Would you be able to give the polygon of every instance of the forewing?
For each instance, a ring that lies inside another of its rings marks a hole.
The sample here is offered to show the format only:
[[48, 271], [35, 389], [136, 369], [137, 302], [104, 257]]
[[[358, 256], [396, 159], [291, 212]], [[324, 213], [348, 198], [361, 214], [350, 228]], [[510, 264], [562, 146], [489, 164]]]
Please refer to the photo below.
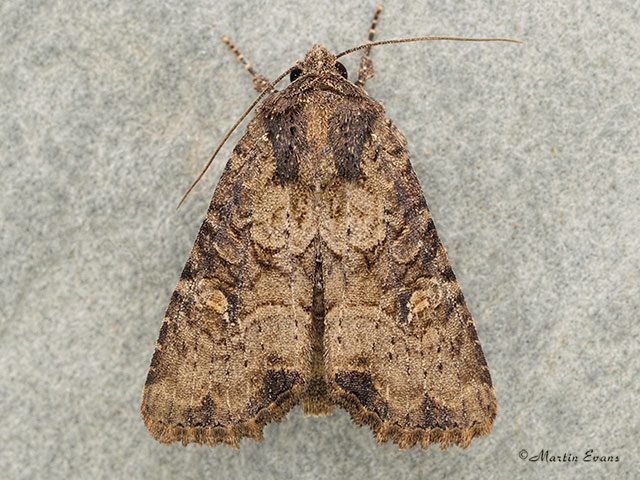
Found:
[[[420, 443], [424, 446], [438, 441], [444, 449], [450, 442], [466, 447], [476, 435], [488, 433], [496, 412], [495, 397], [490, 377], [474, 324], [437, 233], [416, 176], [410, 164], [404, 137], [390, 122], [381, 116], [359, 136], [365, 139], [357, 174], [344, 175], [337, 169], [334, 183], [325, 192], [321, 223], [323, 273], [325, 289], [325, 341], [328, 375], [335, 402], [347, 410], [357, 423], [370, 425], [380, 442], [392, 440], [402, 448]], [[359, 138], [352, 130], [351, 137]]]
[[311, 198], [307, 191], [299, 191], [296, 182], [284, 184], [277, 178], [273, 147], [260, 117], [251, 122], [245, 135], [235, 148], [216, 189], [208, 211], [164, 317], [143, 394], [142, 415], [151, 434], [164, 444], [174, 441], [214, 444], [222, 442], [236, 446], [243, 436], [260, 439], [265, 422], [282, 417], [299, 399], [305, 374], [313, 283], [306, 279], [314, 275], [315, 251], [312, 247], [313, 238]]

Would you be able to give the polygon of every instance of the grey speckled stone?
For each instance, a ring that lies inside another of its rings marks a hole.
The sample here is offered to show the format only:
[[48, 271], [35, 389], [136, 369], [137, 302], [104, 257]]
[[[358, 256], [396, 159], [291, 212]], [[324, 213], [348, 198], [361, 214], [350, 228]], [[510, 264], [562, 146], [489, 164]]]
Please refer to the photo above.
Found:
[[[378, 39], [429, 34], [516, 37], [525, 44], [429, 43], [381, 47], [372, 52], [378, 75], [367, 86], [407, 137], [417, 173], [475, 320], [497, 391], [498, 415], [491, 435], [476, 440], [469, 449], [397, 451], [392, 445], [377, 446], [368, 430], [352, 426], [345, 412], [306, 420], [296, 408], [284, 423], [267, 426], [263, 443], [244, 441], [240, 452], [225, 448], [161, 446], [148, 435], [138, 413], [143, 383], [163, 313], [200, 224], [218, 176], [240, 132], [234, 135], [201, 185], [178, 213], [174, 206], [222, 136], [255, 97], [250, 80], [218, 38], [228, 34], [260, 72], [273, 79], [319, 41], [335, 52], [363, 42], [375, 4], [321, 0], [296, 2], [166, 1], [8, 1], [0, 5], [0, 160], [1, 164], [0, 299], [0, 475], [4, 478], [428, 478], [630, 478], [639, 461], [638, 356], [640, 301], [640, 138], [638, 125], [640, 98], [640, 21], [636, 1], [506, 2], [390, 2], [381, 17]], [[519, 451], [577, 454], [577, 464], [540, 464], [519, 459]], [[594, 464], [581, 461], [585, 450], [620, 456], [616, 464]], [[344, 61], [353, 78], [359, 57], [352, 55]]]

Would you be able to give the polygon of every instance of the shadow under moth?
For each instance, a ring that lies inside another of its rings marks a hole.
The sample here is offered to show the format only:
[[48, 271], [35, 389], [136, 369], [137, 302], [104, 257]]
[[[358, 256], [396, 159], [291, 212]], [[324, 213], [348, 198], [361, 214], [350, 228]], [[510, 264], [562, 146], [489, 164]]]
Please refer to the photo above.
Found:
[[[161, 442], [228, 444], [237, 448], [243, 436], [260, 441], [265, 423], [280, 420], [298, 403], [306, 415], [328, 414], [335, 406], [346, 410], [357, 425], [369, 425], [379, 443], [391, 440], [400, 448], [435, 443], [467, 447], [475, 436], [487, 434], [497, 413], [494, 389], [473, 322], [433, 222], [409, 157], [405, 138], [385, 115], [383, 106], [368, 95], [363, 86], [374, 72], [369, 48], [379, 44], [444, 38], [428, 37], [373, 43], [380, 6], [373, 20], [368, 43], [337, 55], [316, 44], [303, 59], [271, 83], [255, 72], [228, 40], [223, 39], [253, 75], [255, 87], [261, 94], [239, 122], [256, 106], [255, 115], [228, 161], [164, 317], [144, 389], [141, 414], [152, 436]], [[356, 50], [365, 50], [355, 83], [348, 81], [346, 69], [336, 58]], [[280, 92], [273, 88], [287, 74], [292, 82]]]

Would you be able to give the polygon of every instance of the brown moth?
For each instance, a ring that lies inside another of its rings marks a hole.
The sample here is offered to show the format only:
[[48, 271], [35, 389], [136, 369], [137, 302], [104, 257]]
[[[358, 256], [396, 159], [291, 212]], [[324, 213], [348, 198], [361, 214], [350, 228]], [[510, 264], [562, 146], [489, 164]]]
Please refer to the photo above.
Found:
[[[391, 440], [400, 448], [435, 443], [467, 447], [475, 436], [487, 434], [497, 413], [494, 389], [471, 315], [438, 235], [411, 163], [405, 138], [385, 115], [383, 106], [368, 95], [363, 84], [374, 74], [368, 44], [355, 85], [346, 79], [346, 71], [331, 52], [317, 44], [290, 70], [292, 83], [279, 92], [245, 62], [259, 91], [266, 95], [233, 152], [220, 179], [204, 221], [164, 317], [144, 389], [141, 413], [150, 434], [161, 442], [228, 444], [237, 448], [243, 436], [261, 441], [264, 424], [281, 419], [298, 403], [306, 415], [328, 414], [335, 406], [345, 409], [357, 425], [369, 425], [379, 443]], [[369, 32], [371, 41], [380, 7]]]

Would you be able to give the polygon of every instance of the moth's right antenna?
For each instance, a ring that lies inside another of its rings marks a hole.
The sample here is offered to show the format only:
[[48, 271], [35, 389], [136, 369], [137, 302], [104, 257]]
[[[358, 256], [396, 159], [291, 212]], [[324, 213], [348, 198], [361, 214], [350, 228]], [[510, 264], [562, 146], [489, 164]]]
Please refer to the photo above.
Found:
[[502, 38], [478, 38], [460, 37], [438, 36], [425, 36], [421, 37], [409, 38], [371, 42], [346, 50], [336, 55], [336, 59], [353, 52], [365, 49], [369, 49], [374, 46], [393, 44], [426, 41], [443, 40], [454, 41], [477, 42], [501, 42], [522, 43], [521, 41], [512, 39]]
[[[357, 71], [357, 79], [354, 84], [364, 87], [367, 80], [373, 77], [375, 73], [372, 60], [370, 56], [370, 47], [366, 48], [361, 58], [360, 65]], [[374, 14], [368, 34], [367, 44], [373, 43], [374, 36], [376, 32], [379, 16], [383, 9], [382, 5], [378, 5]]]

